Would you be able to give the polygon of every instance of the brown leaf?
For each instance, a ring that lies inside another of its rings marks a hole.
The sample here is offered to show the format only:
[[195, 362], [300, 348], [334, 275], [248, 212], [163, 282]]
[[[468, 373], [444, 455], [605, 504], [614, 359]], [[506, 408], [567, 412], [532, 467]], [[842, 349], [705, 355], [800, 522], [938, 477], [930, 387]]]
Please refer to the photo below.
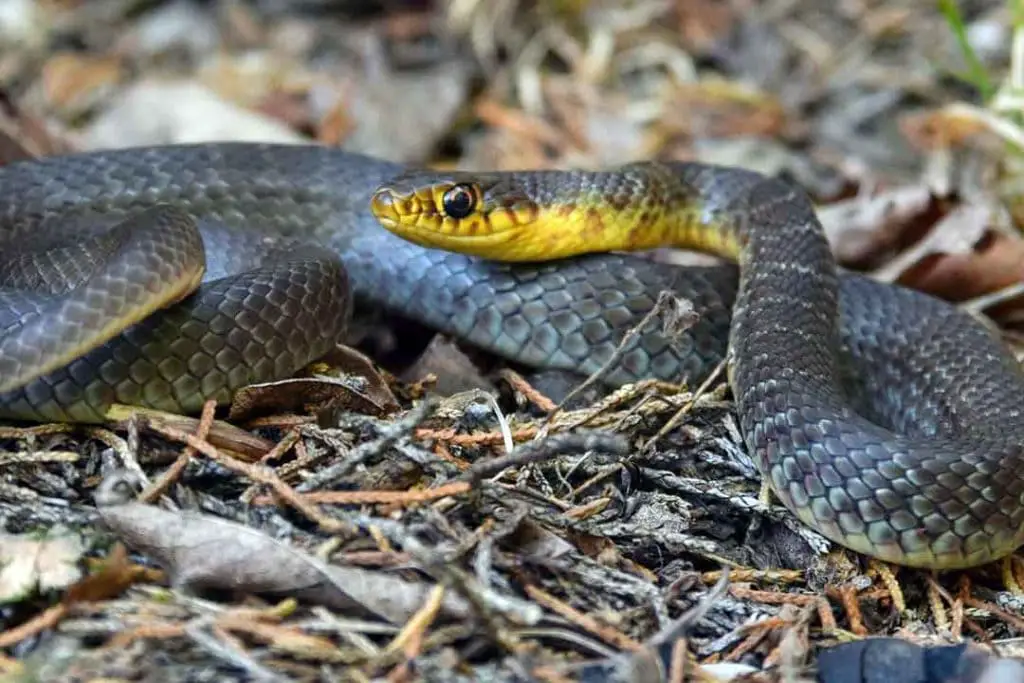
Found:
[[90, 107], [109, 94], [112, 88], [125, 77], [126, 72], [122, 62], [118, 57], [96, 56], [86, 56], [76, 53], [58, 53], [50, 58], [42, 68], [42, 83], [46, 99], [58, 109], [66, 110], [72, 115]]
[[984, 122], [968, 115], [960, 108], [944, 108], [937, 110], [902, 115], [899, 119], [898, 125], [904, 137], [916, 148], [923, 151], [939, 149], [963, 145], [977, 136], [987, 133], [988, 129]]
[[317, 140], [323, 144], [331, 146], [341, 146], [354, 130], [356, 124], [349, 112], [345, 98], [340, 99], [321, 116], [317, 126]]
[[1024, 240], [1013, 236], [992, 231], [987, 233], [974, 250], [962, 253], [940, 255], [925, 259], [905, 272], [900, 279], [900, 283], [955, 302], [960, 302], [995, 292], [1018, 282], [1024, 282]]
[[731, 30], [737, 18], [737, 9], [729, 3], [724, 3], [717, 0], [690, 0], [673, 4], [677, 13], [680, 33], [689, 47], [698, 51], [712, 48], [714, 44]]
[[85, 577], [74, 585], [70, 587], [64, 597], [65, 604], [71, 604], [77, 602], [92, 602], [111, 598], [121, 594], [140, 576], [145, 572], [144, 568], [132, 564], [128, 559], [127, 552], [123, 544], [117, 544], [112, 551], [100, 570]]
[[546, 562], [554, 561], [564, 557], [574, 551], [573, 545], [553, 532], [527, 518], [523, 518], [517, 526], [513, 535], [507, 540], [513, 544], [518, 554], [542, 559]]
[[[339, 345], [314, 368], [315, 376], [251, 385], [238, 391], [234, 397], [229, 412], [229, 420], [249, 419], [259, 414], [294, 412], [321, 414], [333, 410], [352, 410], [379, 416], [392, 413], [401, 407], [383, 378], [367, 357], [351, 348]], [[344, 377], [329, 377], [318, 373], [333, 369], [342, 372]]]
[[[250, 462], [260, 459], [274, 448], [274, 443], [222, 420], [216, 420], [212, 424], [206, 439], [210, 444], [244, 461]], [[196, 433], [200, 421], [193, 417], [119, 404], [113, 404], [104, 417], [115, 423], [124, 425], [134, 418], [139, 417], [150, 423], [171, 428], [190, 433]]]
[[582, 553], [591, 558], [597, 558], [608, 552], [617, 552], [613, 541], [603, 536], [598, 536], [580, 531], [573, 531], [568, 534], [571, 541]]
[[389, 413], [401, 408], [386, 379], [377, 369], [374, 363], [368, 356], [349, 346], [339, 344], [322, 359], [323, 363], [347, 375], [359, 378], [366, 385], [360, 391]]
[[19, 107], [7, 97], [6, 93], [0, 91], [0, 165], [73, 151], [73, 146], [48, 131], [44, 122], [21, 111]]
[[282, 122], [296, 130], [306, 130], [312, 127], [312, 121], [308, 101], [302, 93], [275, 91], [268, 94], [260, 100], [255, 110], [260, 113]]
[[883, 281], [890, 282], [901, 281], [902, 276], [928, 256], [964, 255], [970, 254], [989, 228], [991, 208], [978, 204], [965, 204], [955, 208], [936, 224], [923, 239], [874, 272], [875, 277]]
[[400, 377], [402, 381], [411, 383], [430, 376], [436, 377], [431, 390], [443, 396], [480, 389], [481, 390], [495, 392], [495, 386], [481, 372], [465, 352], [449, 339], [441, 335], [435, 335], [428, 346], [418, 357], [414, 363], [402, 371]]
[[935, 207], [936, 202], [929, 188], [923, 185], [912, 185], [882, 191], [868, 198], [858, 197], [833, 203], [819, 208], [817, 212], [836, 257], [841, 263], [860, 263], [874, 259], [892, 248], [914, 222], [925, 218]]
[[[432, 588], [430, 584], [407, 581], [391, 575], [357, 568], [332, 565], [259, 531], [211, 516], [192, 512], [173, 513], [138, 502], [98, 508], [103, 522], [128, 545], [152, 557], [168, 571], [174, 585], [183, 589], [222, 589], [277, 596], [286, 595], [343, 611], [367, 613], [397, 624], [405, 623], [427, 598]], [[469, 617], [469, 607], [459, 597], [448, 595], [441, 610], [448, 618], [463, 619]]]
[[787, 114], [781, 103], [769, 93], [746, 87], [725, 79], [705, 78], [699, 82], [680, 84], [671, 95], [666, 111], [671, 113], [662, 120], [668, 134], [698, 139], [722, 137], [740, 137], [749, 136], [771, 138], [780, 134], [788, 124]]

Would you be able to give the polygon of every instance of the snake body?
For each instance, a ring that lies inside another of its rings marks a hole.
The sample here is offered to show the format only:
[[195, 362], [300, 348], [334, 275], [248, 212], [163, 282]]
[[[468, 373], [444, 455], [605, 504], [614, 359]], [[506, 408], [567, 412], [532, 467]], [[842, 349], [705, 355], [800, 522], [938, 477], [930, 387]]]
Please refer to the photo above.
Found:
[[[781, 500], [804, 522], [846, 547], [899, 564], [945, 569], [975, 565], [1003, 557], [1024, 542], [1024, 431], [1018, 406], [1024, 379], [1015, 360], [985, 328], [953, 307], [928, 296], [838, 271], [808, 200], [786, 184], [749, 172], [694, 164], [632, 166], [614, 173], [498, 174], [489, 191], [513, 224], [534, 208], [596, 206], [646, 218], [668, 237], [733, 255], [740, 265], [682, 269], [621, 253], [586, 254], [550, 262], [510, 263], [428, 248], [383, 230], [369, 210], [371, 196], [407, 170], [385, 161], [319, 147], [218, 144], [120, 150], [42, 159], [0, 167], [0, 414], [18, 419], [99, 421], [114, 401], [190, 413], [211, 397], [226, 402], [240, 386], [287, 376], [323, 354], [344, 335], [353, 298], [394, 312], [523, 364], [590, 374], [611, 358], [621, 338], [668, 289], [692, 301], [700, 316], [695, 325], [671, 340], [655, 327], [647, 329], [604, 378], [613, 385], [645, 378], [699, 381], [730, 352], [729, 374], [749, 451]], [[197, 292], [188, 292], [197, 240], [207, 267]], [[673, 227], [659, 207], [672, 206], [689, 217]], [[437, 183], [430, 173], [415, 182]]]

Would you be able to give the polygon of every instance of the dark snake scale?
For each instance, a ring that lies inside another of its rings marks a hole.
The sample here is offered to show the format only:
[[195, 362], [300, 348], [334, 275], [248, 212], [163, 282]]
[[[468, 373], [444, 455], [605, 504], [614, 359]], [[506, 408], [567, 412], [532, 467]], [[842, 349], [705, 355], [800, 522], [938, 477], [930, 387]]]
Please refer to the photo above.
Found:
[[[1019, 407], [1024, 383], [1018, 364], [996, 337], [967, 314], [928, 296], [838, 271], [809, 201], [785, 183], [741, 170], [685, 164], [673, 167], [709, 213], [749, 216], [736, 231], [744, 247], [738, 264], [684, 269], [624, 254], [600, 254], [541, 264], [503, 264], [417, 246], [381, 229], [368, 210], [369, 197], [402, 166], [320, 147], [213, 144], [91, 153], [12, 164], [0, 169], [0, 414], [12, 419], [99, 422], [112, 402], [193, 413], [209, 398], [225, 401], [246, 384], [288, 377], [344, 339], [353, 299], [393, 312], [525, 365], [591, 374], [610, 357], [621, 338], [667, 289], [692, 301], [701, 318], [671, 342], [653, 325], [605, 378], [613, 386], [645, 378], [698, 382], [730, 352], [729, 376], [749, 453], [780, 499], [807, 525], [853, 550], [900, 564], [946, 570], [980, 564], [1005, 556], [1024, 542], [1024, 430]], [[170, 307], [156, 295], [162, 282], [186, 280], [197, 249], [207, 266], [200, 289]], [[153, 310], [97, 347], [78, 352], [81, 340], [146, 306]]]

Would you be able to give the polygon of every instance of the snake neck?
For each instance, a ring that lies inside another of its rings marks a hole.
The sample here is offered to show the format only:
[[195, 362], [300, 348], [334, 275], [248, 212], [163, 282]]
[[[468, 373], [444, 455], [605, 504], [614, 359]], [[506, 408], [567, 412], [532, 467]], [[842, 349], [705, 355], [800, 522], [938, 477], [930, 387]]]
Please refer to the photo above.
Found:
[[551, 198], [541, 196], [537, 203], [542, 207], [538, 221], [561, 221], [566, 229], [538, 231], [542, 234], [558, 233], [566, 246], [552, 242], [547, 249], [558, 253], [564, 250], [568, 256], [579, 252], [636, 251], [667, 247], [688, 249], [736, 260], [740, 259], [743, 234], [732, 215], [703, 195], [699, 187], [691, 183], [669, 164], [646, 162], [626, 166], [611, 172], [581, 173], [574, 178], [577, 189], [563, 182]]
[[741, 257], [743, 234], [733, 215], [712, 196], [706, 196], [692, 165], [651, 162], [642, 162], [621, 167], [610, 171], [512, 174], [510, 182], [518, 184], [522, 193], [538, 208], [534, 223], [528, 232], [516, 235], [519, 245], [503, 244], [502, 259], [512, 250], [521, 254], [535, 254], [553, 258], [608, 251], [637, 251], [673, 247], [697, 251], [735, 260]]

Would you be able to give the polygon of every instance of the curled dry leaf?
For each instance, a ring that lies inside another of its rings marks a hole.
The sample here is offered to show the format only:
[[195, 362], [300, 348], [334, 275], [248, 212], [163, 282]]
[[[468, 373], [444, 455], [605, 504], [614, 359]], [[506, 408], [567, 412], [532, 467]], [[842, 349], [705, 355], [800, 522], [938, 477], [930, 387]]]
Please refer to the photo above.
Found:
[[[211, 516], [192, 512], [173, 513], [137, 502], [98, 508], [103, 522], [128, 545], [158, 561], [170, 575], [173, 585], [183, 589], [219, 589], [278, 596], [289, 596], [338, 610], [372, 615], [395, 624], [405, 623], [426, 600], [433, 585], [412, 582], [378, 572], [329, 564], [256, 530]], [[449, 619], [468, 619], [469, 607], [463, 600], [449, 593], [443, 601], [440, 614]]]
[[[990, 232], [984, 236], [974, 250], [958, 254], [948, 254], [938, 258], [924, 260], [916, 267], [909, 270], [901, 280], [914, 287], [954, 302], [961, 302], [990, 294], [1024, 281], [1024, 241], [1018, 237], [1000, 233]], [[1006, 309], [1000, 305], [1000, 310], [1005, 313]]]
[[74, 116], [91, 107], [108, 97], [112, 90], [126, 75], [127, 71], [120, 58], [104, 56], [85, 56], [71, 52], [62, 52], [53, 56], [43, 65], [42, 76], [42, 85], [46, 99], [52, 106], [70, 116]]
[[740, 16], [739, 10], [728, 3], [721, 3], [714, 0], [692, 0], [686, 3], [680, 3], [674, 6], [680, 31], [686, 43], [696, 51], [713, 49], [714, 45], [732, 30]]
[[50, 132], [42, 120], [28, 115], [9, 99], [6, 93], [0, 90], [0, 165], [31, 159], [37, 157], [73, 152], [71, 145]]
[[927, 185], [912, 185], [885, 190], [869, 197], [858, 197], [837, 202], [818, 208], [817, 212], [837, 259], [844, 263], [858, 263], [875, 259], [893, 247], [902, 236], [906, 228], [935, 208], [935, 199]]
[[129, 560], [127, 552], [123, 544], [117, 544], [98, 570], [77, 582], [69, 588], [64, 598], [65, 603], [86, 602], [94, 602], [111, 598], [120, 594], [130, 586], [137, 578], [142, 576], [146, 573], [146, 569], [132, 564]]
[[[992, 229], [993, 207], [983, 203], [965, 203], [955, 207], [934, 223], [922, 239], [876, 269], [873, 274], [880, 280], [899, 283], [949, 300], [959, 302], [986, 295], [1024, 280], [1024, 241], [1016, 235]], [[876, 260], [905, 240], [907, 234], [922, 224], [928, 224], [938, 208], [936, 198], [924, 184], [891, 189], [866, 199], [858, 198], [836, 203], [819, 209], [819, 215], [839, 262], [865, 262]]]
[[913, 282], [906, 282], [902, 276], [927, 257], [970, 254], [988, 230], [992, 213], [989, 207], [979, 204], [965, 204], [955, 208], [937, 223], [925, 237], [912, 247], [906, 250], [897, 257], [874, 272], [876, 278], [886, 282], [900, 281], [909, 286], [914, 286]]
[[359, 377], [365, 385], [360, 392], [389, 413], [401, 408], [383, 375], [378, 371], [374, 363], [368, 356], [349, 346], [339, 344], [322, 359], [323, 363], [347, 375]]
[[559, 536], [528, 518], [523, 518], [516, 527], [514, 532], [507, 540], [517, 551], [520, 556], [549, 563], [566, 557], [573, 552], [574, 548], [572, 544]]
[[352, 410], [377, 416], [393, 413], [401, 407], [384, 379], [366, 356], [348, 347], [338, 346], [333, 353], [322, 360], [323, 365], [339, 369], [345, 375], [339, 378], [320, 375], [252, 385], [237, 392], [230, 407], [229, 416], [231, 420], [247, 419], [261, 413], [302, 412], [320, 414], [330, 410]]
[[[274, 448], [274, 443], [257, 435], [239, 428], [223, 420], [214, 420], [206, 439], [209, 443], [233, 456], [248, 462], [258, 460]], [[139, 419], [147, 424], [168, 427], [193, 434], [197, 432], [200, 421], [193, 417], [178, 415], [171, 413], [120, 404], [113, 404], [106, 414], [107, 419], [116, 424], [127, 425], [132, 419]]]
[[724, 138], [749, 136], [771, 138], [783, 131], [787, 123], [786, 113], [783, 105], [769, 93], [744, 86], [723, 79], [705, 78], [699, 82], [680, 84], [670, 96], [666, 111], [672, 113], [661, 122], [671, 134], [695, 138]]
[[970, 115], [968, 110], [950, 107], [940, 109], [906, 114], [900, 117], [898, 123], [901, 133], [917, 149], [927, 151], [965, 145], [983, 135], [990, 132], [984, 121]]
[[79, 580], [82, 573], [78, 563], [85, 551], [80, 536], [58, 525], [43, 535], [0, 535], [0, 602], [6, 603], [20, 600], [36, 592], [44, 593], [51, 590], [64, 588]]
[[231, 420], [251, 419], [263, 415], [281, 413], [321, 414], [330, 410], [353, 410], [378, 415], [386, 414], [383, 409], [343, 379], [327, 377], [296, 378], [247, 386], [238, 391], [232, 401], [229, 414]]
[[443, 396], [474, 390], [494, 391], [495, 387], [484, 375], [471, 358], [453, 341], [442, 335], [435, 335], [427, 347], [411, 366], [404, 370], [400, 376], [403, 381], [410, 383], [429, 376], [436, 377], [432, 390]]

